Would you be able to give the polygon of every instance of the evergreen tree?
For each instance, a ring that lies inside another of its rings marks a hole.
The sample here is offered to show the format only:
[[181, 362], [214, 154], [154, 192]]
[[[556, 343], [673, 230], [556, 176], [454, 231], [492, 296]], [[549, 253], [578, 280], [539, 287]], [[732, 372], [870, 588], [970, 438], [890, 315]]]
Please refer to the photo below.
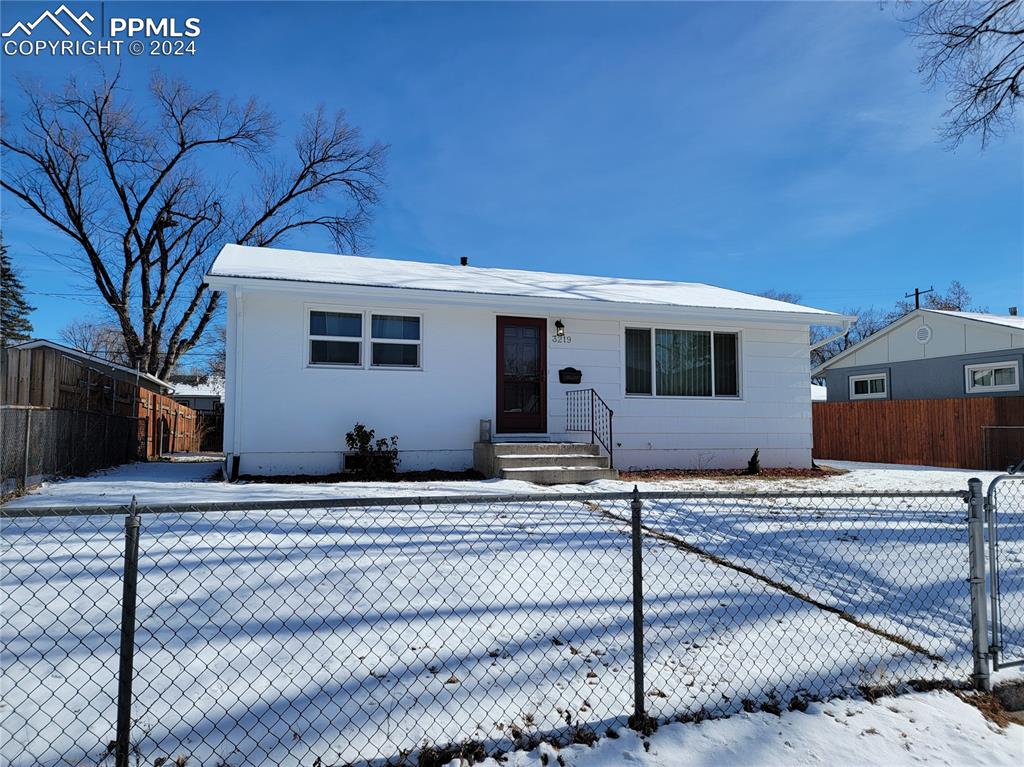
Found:
[[7, 346], [30, 339], [33, 328], [28, 316], [36, 308], [28, 304], [24, 298], [24, 287], [14, 270], [7, 251], [7, 247], [0, 239], [0, 345]]

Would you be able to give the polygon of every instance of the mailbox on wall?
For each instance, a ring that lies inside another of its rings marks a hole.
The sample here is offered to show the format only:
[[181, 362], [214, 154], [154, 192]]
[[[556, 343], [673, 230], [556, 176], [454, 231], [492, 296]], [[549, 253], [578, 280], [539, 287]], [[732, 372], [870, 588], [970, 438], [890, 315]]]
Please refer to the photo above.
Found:
[[569, 367], [558, 370], [559, 382], [563, 384], [579, 384], [582, 380], [582, 372], [578, 369], [571, 367]]

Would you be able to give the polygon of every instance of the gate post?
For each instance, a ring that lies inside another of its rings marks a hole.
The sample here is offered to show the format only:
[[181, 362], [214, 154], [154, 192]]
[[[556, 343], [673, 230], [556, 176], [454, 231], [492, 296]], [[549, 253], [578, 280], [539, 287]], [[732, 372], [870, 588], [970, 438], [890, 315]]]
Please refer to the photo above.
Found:
[[633, 650], [634, 713], [630, 719], [631, 726], [635, 729], [643, 731], [647, 725], [644, 703], [644, 661], [642, 541], [641, 515], [642, 505], [637, 486], [634, 486], [633, 497], [630, 504], [631, 510], [632, 574]]
[[987, 692], [991, 690], [989, 662], [988, 632], [986, 611], [984, 526], [985, 510], [981, 479], [971, 478], [968, 482], [969, 491], [967, 500], [968, 506], [969, 580], [971, 591], [971, 614], [974, 668], [973, 681], [976, 689]]
[[134, 669], [134, 659], [140, 520], [135, 496], [133, 497], [128, 515], [125, 519], [125, 544], [121, 618], [115, 751], [115, 767], [129, 767], [130, 751], [132, 692]]

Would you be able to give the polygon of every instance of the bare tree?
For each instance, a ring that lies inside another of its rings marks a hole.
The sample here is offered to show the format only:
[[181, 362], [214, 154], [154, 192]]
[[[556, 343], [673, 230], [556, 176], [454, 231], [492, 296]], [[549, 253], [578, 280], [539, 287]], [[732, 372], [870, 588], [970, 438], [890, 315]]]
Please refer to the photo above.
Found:
[[[971, 295], [965, 286], [957, 280], [953, 280], [945, 292], [934, 292], [925, 294], [920, 308], [951, 311], [986, 311], [983, 307], [973, 305]], [[902, 298], [885, 317], [886, 323], [890, 323], [904, 316], [915, 309], [914, 302]]]
[[[131, 100], [114, 77], [87, 87], [72, 78], [62, 93], [47, 93], [23, 84], [27, 103], [20, 131], [3, 130], [3, 188], [72, 241], [80, 264], [116, 317], [130, 365], [161, 377], [168, 374], [182, 355], [199, 344], [217, 310], [220, 297], [202, 285], [202, 277], [214, 255], [225, 242], [267, 247], [300, 230], [317, 227], [329, 233], [339, 249], [357, 251], [380, 189], [386, 147], [378, 143], [366, 145], [341, 113], [329, 117], [322, 109], [307, 116], [294, 142], [291, 162], [275, 159], [276, 127], [270, 113], [252, 101], [241, 105], [222, 100], [215, 92], [196, 92], [184, 83], [154, 78], [149, 89], [151, 106], [144, 110]], [[211, 162], [231, 151], [247, 163], [255, 180], [249, 184], [214, 177]]]
[[918, 39], [922, 52], [920, 71], [929, 85], [944, 85], [948, 90], [951, 105], [946, 114], [947, 121], [943, 131], [945, 137], [954, 147], [970, 134], [978, 134], [983, 147], [1012, 126], [1024, 79], [1024, 4], [1019, 0], [939, 0], [926, 3], [921, 9], [905, 19], [911, 33]]
[[[874, 307], [866, 308], [847, 308], [841, 312], [846, 315], [858, 317], [856, 321], [845, 335], [813, 350], [811, 354], [811, 364], [812, 368], [821, 364], [882, 329], [888, 324], [885, 315]], [[820, 326], [811, 326], [811, 346], [835, 334], [837, 330], [833, 327]]]
[[[830, 359], [865, 338], [880, 330], [888, 324], [885, 316], [873, 307], [865, 309], [857, 308], [849, 308], [842, 311], [844, 315], [859, 317], [847, 333], [811, 351], [811, 367], [815, 367]], [[756, 294], [764, 297], [796, 304], [802, 303], [802, 296], [796, 292], [772, 289], [767, 289]], [[812, 347], [816, 344], [836, 334], [835, 326], [818, 325], [810, 327], [810, 343]]]
[[212, 351], [210, 357], [207, 363], [207, 370], [208, 374], [215, 377], [224, 378], [226, 374], [226, 328], [223, 324], [215, 328]]
[[133, 364], [125, 345], [123, 334], [117, 324], [95, 322], [88, 320], [76, 320], [67, 324], [58, 334], [60, 339], [67, 345], [116, 364], [129, 366]]
[[784, 302], [798, 304], [801, 302], [802, 298], [800, 294], [790, 291], [771, 289], [767, 289], [756, 294], [758, 295], [767, 298]]

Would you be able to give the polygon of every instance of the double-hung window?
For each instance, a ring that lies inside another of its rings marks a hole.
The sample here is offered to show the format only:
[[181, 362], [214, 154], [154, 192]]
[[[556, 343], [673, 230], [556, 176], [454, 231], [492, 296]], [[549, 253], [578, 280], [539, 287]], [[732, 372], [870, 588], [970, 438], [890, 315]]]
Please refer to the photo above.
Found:
[[966, 388], [967, 393], [980, 393], [1018, 391], [1020, 387], [1018, 365], [1017, 361], [1003, 361], [1005, 362], [984, 363], [974, 364], [965, 366]]
[[886, 399], [888, 395], [887, 388], [887, 373], [882, 373], [852, 376], [849, 380], [850, 391], [849, 393], [850, 399]]
[[338, 312], [313, 309], [308, 311], [308, 324], [309, 336], [308, 361], [311, 366], [333, 366], [419, 369], [422, 364], [421, 317], [414, 315], [388, 314], [368, 312]]
[[313, 310], [309, 312], [309, 361], [310, 365], [361, 366], [362, 360], [363, 316], [359, 313], [346, 313]]
[[371, 321], [371, 366], [376, 367], [397, 367], [420, 368], [421, 325], [419, 316], [408, 316], [373, 314]]
[[626, 328], [625, 333], [626, 395], [639, 395], [687, 397], [739, 397], [739, 347], [738, 334], [725, 332], [651, 328]]

